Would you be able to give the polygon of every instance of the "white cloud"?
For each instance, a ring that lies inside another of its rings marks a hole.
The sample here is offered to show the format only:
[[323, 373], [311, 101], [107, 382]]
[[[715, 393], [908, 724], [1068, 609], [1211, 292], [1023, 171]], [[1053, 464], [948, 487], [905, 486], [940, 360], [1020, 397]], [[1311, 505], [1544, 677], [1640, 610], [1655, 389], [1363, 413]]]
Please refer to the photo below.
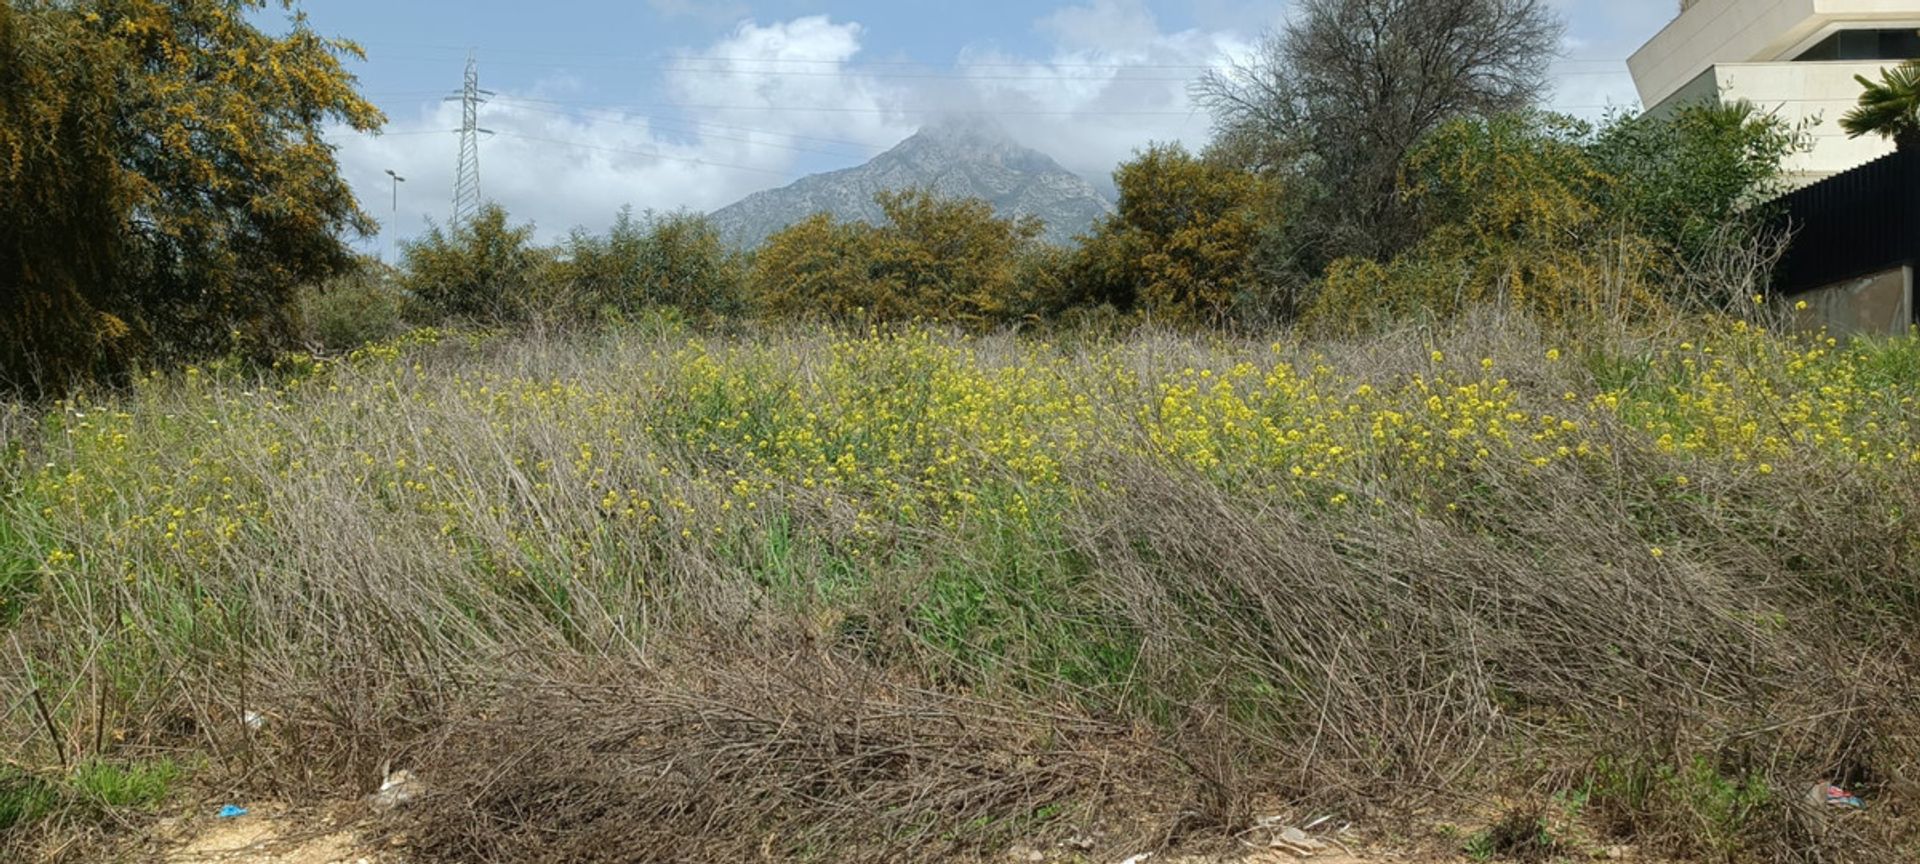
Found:
[[1234, 30], [1256, 34], [1268, 29], [1278, 28], [1283, 22], [1288, 4], [1277, 0], [1189, 0], [1189, 7], [1201, 27], [1219, 30]]
[[884, 148], [913, 133], [915, 93], [909, 87], [861, 72], [849, 65], [862, 48], [863, 27], [855, 22], [835, 23], [825, 16], [812, 16], [764, 26], [746, 21], [708, 51], [682, 54], [682, 66], [667, 79], [668, 97], [708, 122], [758, 129], [791, 143], [803, 137], [828, 137]]
[[1105, 187], [1114, 167], [1151, 142], [1181, 142], [1196, 150], [1205, 144], [1211, 129], [1210, 118], [1191, 99], [1190, 86], [1207, 69], [1248, 53], [1257, 34], [1193, 29], [1167, 33], [1141, 0], [1093, 0], [1089, 4], [1065, 8], [1039, 21], [1038, 29], [1055, 43], [1049, 58], [1028, 60], [996, 52], [968, 52], [958, 63], [975, 105], [1002, 112], [1002, 123], [1019, 141], [1054, 156], [1066, 167]]
[[1058, 48], [1069, 51], [1128, 50], [1150, 45], [1160, 38], [1159, 25], [1155, 15], [1143, 0], [1093, 0], [1085, 5], [1064, 7], [1042, 18], [1038, 25], [1039, 29], [1055, 38]]
[[[484, 196], [505, 206], [517, 222], [533, 221], [546, 241], [563, 235], [574, 226], [603, 227], [622, 206], [711, 209], [785, 176], [779, 151], [732, 153], [704, 142], [678, 143], [642, 115], [596, 110], [585, 116], [559, 105], [509, 97], [486, 106], [482, 123], [499, 134], [482, 140], [480, 169]], [[387, 168], [406, 177], [395, 225], [404, 236], [419, 232], [428, 220], [446, 221], [457, 151], [458, 104], [447, 103], [425, 109], [409, 122], [393, 124], [399, 134], [375, 137], [354, 136], [344, 141], [339, 155], [347, 174], [368, 210], [387, 222], [392, 206]]]
[[[530, 92], [505, 92], [483, 108], [481, 125], [499, 133], [482, 141], [481, 170], [483, 195], [505, 206], [516, 221], [535, 221], [543, 241], [561, 237], [574, 227], [603, 228], [620, 207], [711, 210], [759, 189], [791, 181], [797, 160], [824, 150], [844, 162], [856, 162], [912, 132], [911, 121], [877, 112], [896, 99], [883, 87], [845, 74], [844, 63], [860, 49], [861, 27], [817, 17], [763, 26], [746, 21], [708, 49], [688, 53], [667, 77], [667, 100], [692, 107], [678, 120], [656, 120], [647, 111], [596, 108], [576, 103], [577, 82], [557, 76]], [[460, 118], [456, 103], [433, 103], [410, 117], [394, 117], [386, 136], [337, 135], [343, 169], [367, 208], [385, 222], [392, 216], [388, 168], [406, 177], [395, 225], [404, 236], [419, 232], [428, 218], [444, 222], [449, 211]], [[792, 111], [798, 105], [847, 110]], [[830, 136], [839, 143], [822, 143], [809, 136]]]

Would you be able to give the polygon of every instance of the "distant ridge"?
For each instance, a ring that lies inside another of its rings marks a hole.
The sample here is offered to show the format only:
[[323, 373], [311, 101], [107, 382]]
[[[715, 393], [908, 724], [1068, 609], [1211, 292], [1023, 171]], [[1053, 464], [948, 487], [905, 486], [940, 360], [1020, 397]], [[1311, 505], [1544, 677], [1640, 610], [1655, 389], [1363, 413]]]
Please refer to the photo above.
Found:
[[885, 217], [872, 198], [879, 191], [917, 187], [928, 188], [944, 196], [980, 198], [989, 202], [1000, 216], [1036, 216], [1046, 224], [1046, 240], [1063, 244], [1088, 231], [1097, 220], [1113, 211], [1113, 206], [1092, 185], [1042, 152], [1021, 146], [994, 125], [979, 122], [949, 121], [930, 125], [862, 166], [805, 177], [786, 187], [757, 192], [710, 215], [725, 238], [741, 247], [757, 245], [774, 233], [819, 211], [844, 219], [878, 224]]

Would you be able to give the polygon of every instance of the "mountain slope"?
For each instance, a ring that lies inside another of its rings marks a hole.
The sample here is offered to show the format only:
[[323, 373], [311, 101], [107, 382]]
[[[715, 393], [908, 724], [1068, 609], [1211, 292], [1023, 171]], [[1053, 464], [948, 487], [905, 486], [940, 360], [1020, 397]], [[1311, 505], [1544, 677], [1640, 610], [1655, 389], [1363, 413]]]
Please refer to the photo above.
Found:
[[976, 197], [990, 202], [1000, 216], [1036, 216], [1047, 224], [1046, 240], [1066, 244], [1114, 208], [1091, 184], [1040, 152], [1021, 146], [997, 129], [981, 124], [945, 123], [927, 127], [864, 165], [806, 177], [788, 186], [759, 192], [710, 214], [725, 238], [742, 246], [754, 246], [781, 229], [816, 212], [828, 212], [841, 219], [879, 223], [884, 217], [872, 198], [881, 190], [924, 187], [949, 197]]

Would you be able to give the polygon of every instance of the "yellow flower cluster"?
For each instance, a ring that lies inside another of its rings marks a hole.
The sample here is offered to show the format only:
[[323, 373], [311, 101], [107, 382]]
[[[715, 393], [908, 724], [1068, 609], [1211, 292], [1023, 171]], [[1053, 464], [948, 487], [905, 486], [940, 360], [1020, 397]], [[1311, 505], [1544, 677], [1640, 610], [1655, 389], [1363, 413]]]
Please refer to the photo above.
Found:
[[1106, 481], [1101, 462], [1129, 458], [1189, 471], [1230, 488], [1283, 496], [1312, 511], [1371, 506], [1397, 499], [1436, 511], [1470, 499], [1485, 478], [1601, 469], [1625, 445], [1667, 455], [1676, 467], [1667, 485], [1679, 495], [1696, 460], [1766, 475], [1798, 458], [1840, 459], [1862, 470], [1909, 470], [1920, 462], [1915, 430], [1916, 350], [1911, 339], [1884, 344], [1786, 340], [1738, 326], [1627, 358], [1568, 345], [1511, 361], [1431, 349], [1399, 371], [1360, 372], [1290, 346], [1184, 345], [1175, 353], [1150, 340], [1065, 348], [1033, 340], [961, 338], [917, 330], [826, 339], [624, 339], [584, 356], [518, 356], [506, 340], [424, 333], [333, 361], [292, 359], [265, 380], [213, 369], [145, 379], [131, 394], [102, 402], [70, 401], [46, 418], [39, 459], [20, 481], [36, 523], [60, 528], [40, 557], [48, 570], [109, 569], [115, 578], [258, 567], [265, 551], [336, 513], [351, 512], [396, 536], [438, 538], [426, 554], [498, 574], [571, 573], [633, 560], [646, 543], [719, 542], [806, 510], [840, 516], [849, 544], [875, 543], [905, 526], [1044, 519]]
[[1773, 464], [1798, 453], [1815, 452], [1861, 465], [1920, 465], [1920, 440], [1915, 437], [1916, 392], [1920, 392], [1912, 339], [1844, 345], [1834, 338], [1783, 340], [1737, 323], [1711, 341], [1687, 342], [1657, 352], [1617, 387], [1599, 395], [1593, 404], [1644, 430], [1663, 452], [1685, 456], [1711, 456], [1753, 465], [1760, 474], [1773, 473]]

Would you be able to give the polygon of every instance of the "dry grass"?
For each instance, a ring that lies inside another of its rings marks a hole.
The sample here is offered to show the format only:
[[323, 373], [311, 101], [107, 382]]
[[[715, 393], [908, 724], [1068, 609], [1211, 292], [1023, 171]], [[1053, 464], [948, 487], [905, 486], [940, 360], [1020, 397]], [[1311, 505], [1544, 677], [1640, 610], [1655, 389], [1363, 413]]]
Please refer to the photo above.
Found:
[[[180, 758], [205, 782], [258, 795], [333, 796], [369, 792], [389, 765], [419, 769], [434, 793], [399, 825], [441, 860], [954, 860], [1112, 820], [1109, 842], [1204, 842], [1229, 836], [1265, 808], [1303, 805], [1365, 819], [1414, 805], [1449, 808], [1497, 788], [1524, 802], [1580, 801], [1572, 822], [1705, 861], [1910, 860], [1920, 686], [1920, 461], [1913, 460], [1920, 347], [1794, 343], [1719, 324], [1561, 342], [1517, 322], [1485, 319], [1446, 334], [1403, 332], [1355, 342], [1281, 346], [1143, 332], [1121, 340], [791, 335], [727, 338], [611, 332], [569, 338], [421, 338], [318, 365], [293, 360], [270, 375], [219, 367], [147, 381], [133, 392], [0, 416], [8, 441], [0, 488], [6, 761], [60, 789], [66, 763]], [[1806, 786], [1828, 777], [1872, 799], [1869, 813], [1837, 822], [1797, 806]]]
[[446, 786], [405, 823], [430, 859], [450, 861], [694, 861], [805, 860], [830, 854], [835, 861], [948, 861], [1031, 838], [1063, 819], [1091, 822], [1102, 805], [1138, 807], [1145, 792], [1178, 777], [1159, 756], [1118, 728], [1077, 717], [1036, 713], [889, 682], [865, 667], [822, 655], [731, 661], [723, 668], [601, 670], [588, 682], [549, 681], [513, 689], [495, 715], [454, 723], [423, 757]]

